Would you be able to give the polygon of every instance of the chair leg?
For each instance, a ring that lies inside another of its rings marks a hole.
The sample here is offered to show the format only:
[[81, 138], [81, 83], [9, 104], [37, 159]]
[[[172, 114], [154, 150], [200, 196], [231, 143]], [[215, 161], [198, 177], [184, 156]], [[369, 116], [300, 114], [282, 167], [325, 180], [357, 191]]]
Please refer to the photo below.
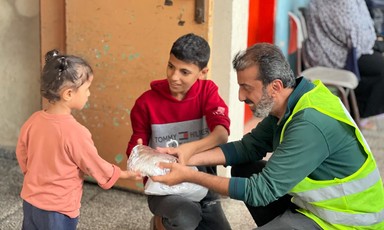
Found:
[[349, 102], [348, 98], [348, 94], [344, 88], [340, 86], [333, 86], [337, 88], [339, 95], [339, 96], [341, 99], [344, 105], [349, 112], [350, 110]]
[[340, 86], [331, 84], [327, 84], [327, 86], [331, 86], [336, 88], [337, 89], [337, 93], [340, 99], [349, 113], [350, 113], [352, 118], [353, 118], [358, 127], [360, 127], [360, 115], [354, 90], [349, 88], [345, 88]]
[[349, 94], [350, 102], [351, 100], [351, 105], [352, 109], [353, 117], [355, 121], [359, 128], [360, 126], [360, 116], [358, 107], [356, 98], [355, 93], [353, 89], [351, 89]]

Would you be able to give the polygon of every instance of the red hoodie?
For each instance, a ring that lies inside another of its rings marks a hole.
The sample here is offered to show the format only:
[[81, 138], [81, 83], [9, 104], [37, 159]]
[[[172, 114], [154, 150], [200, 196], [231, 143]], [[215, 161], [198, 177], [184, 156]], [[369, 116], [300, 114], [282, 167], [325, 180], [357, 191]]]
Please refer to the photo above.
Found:
[[172, 139], [177, 140], [180, 144], [201, 139], [209, 134], [217, 125], [221, 125], [226, 128], [229, 134], [230, 120], [228, 116], [228, 108], [224, 101], [218, 94], [218, 88], [215, 83], [210, 80], [197, 80], [187, 93], [184, 99], [180, 101], [172, 97], [169, 87], [168, 81], [165, 79], [151, 82], [151, 89], [143, 93], [136, 101], [131, 113], [131, 121], [133, 132], [126, 152], [128, 157], [133, 147], [137, 144], [137, 140], [141, 137], [144, 145], [148, 145], [153, 148], [160, 147], [165, 147], [167, 142]]

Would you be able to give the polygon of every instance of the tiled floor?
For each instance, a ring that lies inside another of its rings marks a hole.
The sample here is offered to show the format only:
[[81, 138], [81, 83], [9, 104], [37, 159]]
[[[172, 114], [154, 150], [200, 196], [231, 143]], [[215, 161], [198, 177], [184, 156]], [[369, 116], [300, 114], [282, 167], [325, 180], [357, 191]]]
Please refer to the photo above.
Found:
[[[81, 211], [81, 215], [78, 227], [81, 230], [120, 230], [124, 229], [135, 230], [142, 230], [149, 229], [149, 222], [151, 215], [147, 207], [145, 196], [117, 189], [104, 190], [93, 184], [85, 183]], [[0, 230], [6, 230], [21, 229], [22, 211], [21, 200], [19, 196], [22, 180], [22, 176], [16, 161], [11, 157], [2, 155], [0, 159]], [[226, 198], [222, 198], [222, 203], [224, 210], [233, 229], [238, 230], [251, 229], [256, 227], [250, 215], [242, 202], [237, 201]], [[384, 119], [374, 120], [377, 124], [376, 130], [362, 130], [375, 155], [381, 174], [384, 178]]]

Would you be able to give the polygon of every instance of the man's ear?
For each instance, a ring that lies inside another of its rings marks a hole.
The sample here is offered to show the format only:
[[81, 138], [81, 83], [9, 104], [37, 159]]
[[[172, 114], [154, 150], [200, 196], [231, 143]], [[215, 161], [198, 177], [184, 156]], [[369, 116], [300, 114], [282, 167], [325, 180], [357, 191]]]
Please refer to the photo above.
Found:
[[274, 81], [270, 83], [270, 84], [271, 95], [274, 97], [278, 95], [284, 88], [283, 84], [281, 80], [274, 80]]
[[210, 68], [206, 67], [204, 68], [200, 71], [200, 75], [199, 79], [206, 79], [207, 78], [207, 74], [209, 70], [209, 69]]
[[73, 90], [69, 88], [70, 89], [65, 89], [62, 93], [61, 98], [66, 101], [70, 101], [72, 97], [73, 93]]
[[281, 80], [277, 79], [279, 80], [276, 80], [272, 82], [272, 89], [275, 91], [279, 91], [283, 89], [284, 87], [284, 86]]

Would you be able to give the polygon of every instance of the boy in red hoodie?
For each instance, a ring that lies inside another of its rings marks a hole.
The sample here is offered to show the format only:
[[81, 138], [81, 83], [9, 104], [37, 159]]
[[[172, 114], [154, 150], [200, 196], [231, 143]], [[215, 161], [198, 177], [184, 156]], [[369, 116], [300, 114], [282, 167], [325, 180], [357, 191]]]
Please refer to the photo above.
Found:
[[[166, 147], [166, 143], [175, 139], [180, 145], [176, 152], [182, 152], [187, 155], [206, 150], [227, 142], [228, 138], [230, 121], [228, 115], [228, 107], [218, 93], [218, 87], [210, 80], [204, 80], [208, 70], [207, 64], [210, 56], [210, 48], [206, 39], [191, 33], [180, 37], [174, 43], [171, 49], [166, 72], [166, 79], [151, 82], [151, 89], [143, 93], [137, 100], [131, 112], [131, 121], [133, 132], [126, 152], [128, 156], [141, 138], [144, 145], [148, 145], [153, 148], [160, 147]], [[153, 220], [156, 229], [227, 229], [231, 229], [221, 207], [218, 194], [209, 191], [206, 197], [199, 202], [194, 202], [186, 198], [176, 195], [158, 196], [148, 195], [148, 204], [151, 211], [155, 216]], [[216, 167], [199, 167], [199, 170], [216, 175]], [[183, 163], [183, 158], [178, 160]]]

